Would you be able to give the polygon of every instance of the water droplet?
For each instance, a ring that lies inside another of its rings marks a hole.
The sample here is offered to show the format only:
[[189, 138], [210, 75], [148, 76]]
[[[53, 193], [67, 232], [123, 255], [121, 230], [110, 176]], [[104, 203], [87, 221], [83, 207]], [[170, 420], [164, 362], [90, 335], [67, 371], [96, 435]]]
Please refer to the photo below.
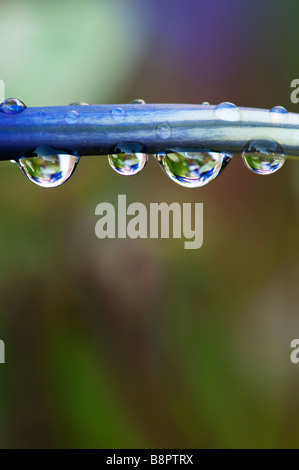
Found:
[[115, 119], [120, 118], [124, 118], [125, 116], [125, 111], [121, 108], [115, 108], [113, 109], [112, 109], [110, 113], [111, 113], [111, 116]]
[[77, 111], [73, 110], [68, 112], [65, 114], [65, 121], [70, 124], [76, 122], [79, 117], [79, 113]]
[[18, 162], [15, 160], [10, 160], [11, 163], [16, 164]]
[[280, 145], [276, 142], [272, 140], [268, 139], [254, 139], [256, 140], [249, 141], [243, 150], [242, 157], [245, 164], [249, 169], [255, 173], [266, 175], [274, 173], [282, 167], [285, 161], [285, 155]]
[[178, 151], [171, 153], [162, 154], [162, 165], [164, 170], [171, 179], [182, 186], [192, 188], [204, 186], [217, 177], [221, 170], [225, 155], [220, 153], [203, 151], [191, 151]]
[[277, 122], [281, 121], [282, 117], [285, 121], [285, 119], [288, 115], [288, 112], [284, 107], [280, 106], [274, 106], [270, 111], [272, 121]]
[[5, 100], [0, 104], [0, 111], [7, 114], [17, 114], [21, 112], [26, 109], [26, 106], [21, 100], [13, 98], [9, 98]]
[[205, 101], [201, 104], [204, 105], [209, 105], [209, 102]]
[[271, 113], [275, 113], [286, 114], [289, 112], [282, 106], [274, 106], [270, 111]]
[[157, 125], [156, 130], [156, 132], [157, 136], [163, 139], [166, 139], [170, 137], [172, 133], [172, 131], [170, 126], [168, 123], [164, 122]]
[[139, 144], [135, 143], [119, 143], [115, 148], [112, 154], [108, 155], [108, 160], [111, 167], [119, 174], [128, 176], [137, 174], [142, 170], [147, 162], [148, 157], [144, 150], [143, 146]]
[[147, 104], [145, 103], [147, 102], [142, 99], [135, 99], [131, 101], [131, 104]]
[[30, 181], [40, 186], [48, 188], [56, 187], [64, 183], [71, 176], [75, 169], [79, 160], [78, 156], [60, 150], [56, 150], [47, 146], [39, 146], [30, 156], [22, 157], [18, 160], [19, 166]]
[[241, 113], [238, 107], [232, 103], [228, 102], [223, 102], [216, 106], [214, 111], [217, 118], [222, 120], [229, 121], [238, 121], [241, 117]]
[[85, 102], [79, 101], [75, 102], [72, 103], [68, 105], [70, 106], [87, 106], [90, 104]]

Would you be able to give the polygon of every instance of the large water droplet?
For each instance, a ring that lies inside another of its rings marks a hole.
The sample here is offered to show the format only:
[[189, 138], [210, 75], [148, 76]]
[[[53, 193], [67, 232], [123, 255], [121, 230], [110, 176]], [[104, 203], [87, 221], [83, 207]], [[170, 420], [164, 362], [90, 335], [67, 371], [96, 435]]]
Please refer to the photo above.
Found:
[[20, 100], [15, 98], [9, 98], [5, 100], [0, 104], [0, 111], [7, 114], [17, 114], [21, 112], [26, 109], [26, 105]]
[[241, 117], [241, 113], [238, 107], [232, 103], [228, 102], [224, 102], [219, 104], [219, 105], [215, 107], [215, 114], [218, 119], [229, 121], [236, 121], [240, 119]]
[[280, 145], [276, 142], [272, 140], [268, 139], [255, 139], [248, 142], [243, 151], [242, 156], [244, 162], [247, 167], [248, 168], [255, 173], [266, 175], [271, 174], [280, 169], [283, 165], [285, 161], [285, 155]]
[[135, 99], [131, 101], [131, 104], [147, 104], [145, 103], [147, 102], [142, 99], [138, 99], [140, 98], [136, 99]]
[[177, 183], [183, 186], [192, 188], [204, 186], [216, 178], [220, 172], [224, 161], [225, 161], [224, 167], [230, 159], [230, 157], [224, 154], [214, 152], [200, 151], [191, 151], [179, 151], [163, 154], [158, 154], [157, 158], [161, 163], [165, 171], [170, 178]]
[[119, 174], [128, 176], [137, 174], [142, 170], [147, 162], [148, 157], [143, 148], [140, 144], [136, 143], [119, 143], [115, 148], [112, 154], [108, 155], [108, 160], [111, 167]]
[[48, 188], [56, 187], [64, 183], [73, 173], [79, 160], [78, 156], [60, 150], [56, 150], [47, 146], [40, 146], [29, 156], [21, 157], [18, 161], [19, 166], [30, 181], [40, 186]]

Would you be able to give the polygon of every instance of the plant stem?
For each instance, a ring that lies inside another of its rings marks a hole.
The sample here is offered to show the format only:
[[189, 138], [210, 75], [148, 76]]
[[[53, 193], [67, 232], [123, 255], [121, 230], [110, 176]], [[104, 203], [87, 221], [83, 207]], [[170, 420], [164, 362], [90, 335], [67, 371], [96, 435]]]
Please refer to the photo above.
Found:
[[217, 116], [216, 106], [204, 105], [166, 104], [125, 104], [123, 105], [106, 105], [39, 107], [27, 108], [18, 114], [6, 114], [0, 111], [0, 160], [15, 159], [28, 154], [41, 145], [47, 145], [58, 149], [76, 152], [81, 156], [107, 154], [111, 153], [116, 145], [121, 142], [137, 142], [144, 145], [146, 153], [155, 153], [175, 149], [202, 149], [233, 154], [241, 152], [248, 141], [261, 138], [274, 140], [281, 145], [286, 155], [299, 156], [299, 115], [294, 113], [277, 113], [266, 110], [249, 108], [236, 108], [240, 114], [238, 120], [231, 120]]

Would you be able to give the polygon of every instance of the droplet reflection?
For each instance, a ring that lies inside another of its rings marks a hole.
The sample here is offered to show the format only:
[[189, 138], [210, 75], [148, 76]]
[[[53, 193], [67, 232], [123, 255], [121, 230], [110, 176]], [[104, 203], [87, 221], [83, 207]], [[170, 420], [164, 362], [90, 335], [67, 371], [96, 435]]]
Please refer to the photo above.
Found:
[[38, 185], [46, 188], [50, 188], [59, 186], [69, 179], [76, 167], [79, 160], [78, 156], [62, 151], [53, 149], [47, 146], [40, 146], [29, 156], [22, 157], [17, 161], [20, 167], [29, 180]]
[[130, 176], [139, 173], [143, 169], [146, 164], [148, 159], [148, 155], [144, 151], [141, 145], [136, 143], [119, 143], [110, 155], [108, 155], [108, 161], [111, 167], [118, 173], [122, 175]]
[[242, 156], [244, 162], [247, 168], [254, 172], [262, 175], [266, 175], [274, 173], [282, 167], [285, 161], [285, 155], [280, 145], [276, 142], [272, 140], [268, 139], [256, 139], [248, 142], [243, 151]]
[[178, 151], [174, 152], [169, 152], [165, 154], [158, 154], [157, 159], [162, 165], [167, 175], [175, 182], [183, 186], [192, 188], [204, 186], [216, 178], [220, 172], [226, 165], [231, 160], [230, 156], [221, 153], [202, 151]]

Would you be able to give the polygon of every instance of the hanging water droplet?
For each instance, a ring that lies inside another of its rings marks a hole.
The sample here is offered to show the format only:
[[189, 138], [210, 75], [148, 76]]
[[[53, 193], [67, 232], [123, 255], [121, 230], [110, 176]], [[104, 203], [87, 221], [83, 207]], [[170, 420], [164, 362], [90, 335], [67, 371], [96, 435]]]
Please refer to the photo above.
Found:
[[203, 151], [191, 151], [179, 151], [163, 154], [161, 156], [162, 165], [164, 170], [171, 179], [182, 186], [192, 188], [204, 186], [216, 178], [221, 170], [225, 155], [220, 153]]
[[239, 109], [235, 104], [228, 102], [224, 102], [219, 104], [219, 105], [215, 107], [215, 114], [218, 119], [229, 121], [238, 121], [241, 117], [241, 113]]
[[21, 112], [26, 109], [26, 105], [20, 100], [15, 98], [9, 98], [5, 100], [0, 104], [0, 111], [6, 114], [17, 114]]
[[266, 175], [274, 173], [282, 167], [285, 161], [285, 155], [280, 145], [276, 142], [272, 140], [268, 139], [255, 139], [248, 142], [243, 150], [242, 157], [245, 164], [249, 169], [255, 173]]
[[170, 126], [168, 123], [164, 122], [157, 125], [156, 130], [156, 132], [157, 136], [163, 139], [166, 139], [170, 137], [172, 133], [172, 131]]
[[147, 162], [148, 157], [143, 148], [140, 144], [134, 143], [119, 143], [115, 148], [112, 154], [108, 155], [108, 160], [111, 167], [119, 174], [128, 176], [137, 174], [142, 170]]
[[206, 106], [209, 105], [209, 102], [205, 101], [201, 104]]
[[70, 106], [87, 106], [90, 104], [85, 102], [79, 101], [75, 102], [72, 103], [68, 105]]
[[118, 107], [120, 108], [115, 108], [111, 110], [110, 115], [111, 113], [112, 118], [116, 119], [119, 118], [124, 118], [125, 116], [125, 112], [122, 108]]
[[147, 104], [145, 103], [147, 102], [142, 99], [135, 99], [131, 101], [131, 104]]
[[21, 157], [18, 161], [19, 166], [30, 181], [40, 186], [48, 188], [56, 187], [64, 183], [71, 176], [75, 169], [79, 160], [78, 156], [60, 150], [56, 150], [48, 146], [40, 146], [29, 156]]

